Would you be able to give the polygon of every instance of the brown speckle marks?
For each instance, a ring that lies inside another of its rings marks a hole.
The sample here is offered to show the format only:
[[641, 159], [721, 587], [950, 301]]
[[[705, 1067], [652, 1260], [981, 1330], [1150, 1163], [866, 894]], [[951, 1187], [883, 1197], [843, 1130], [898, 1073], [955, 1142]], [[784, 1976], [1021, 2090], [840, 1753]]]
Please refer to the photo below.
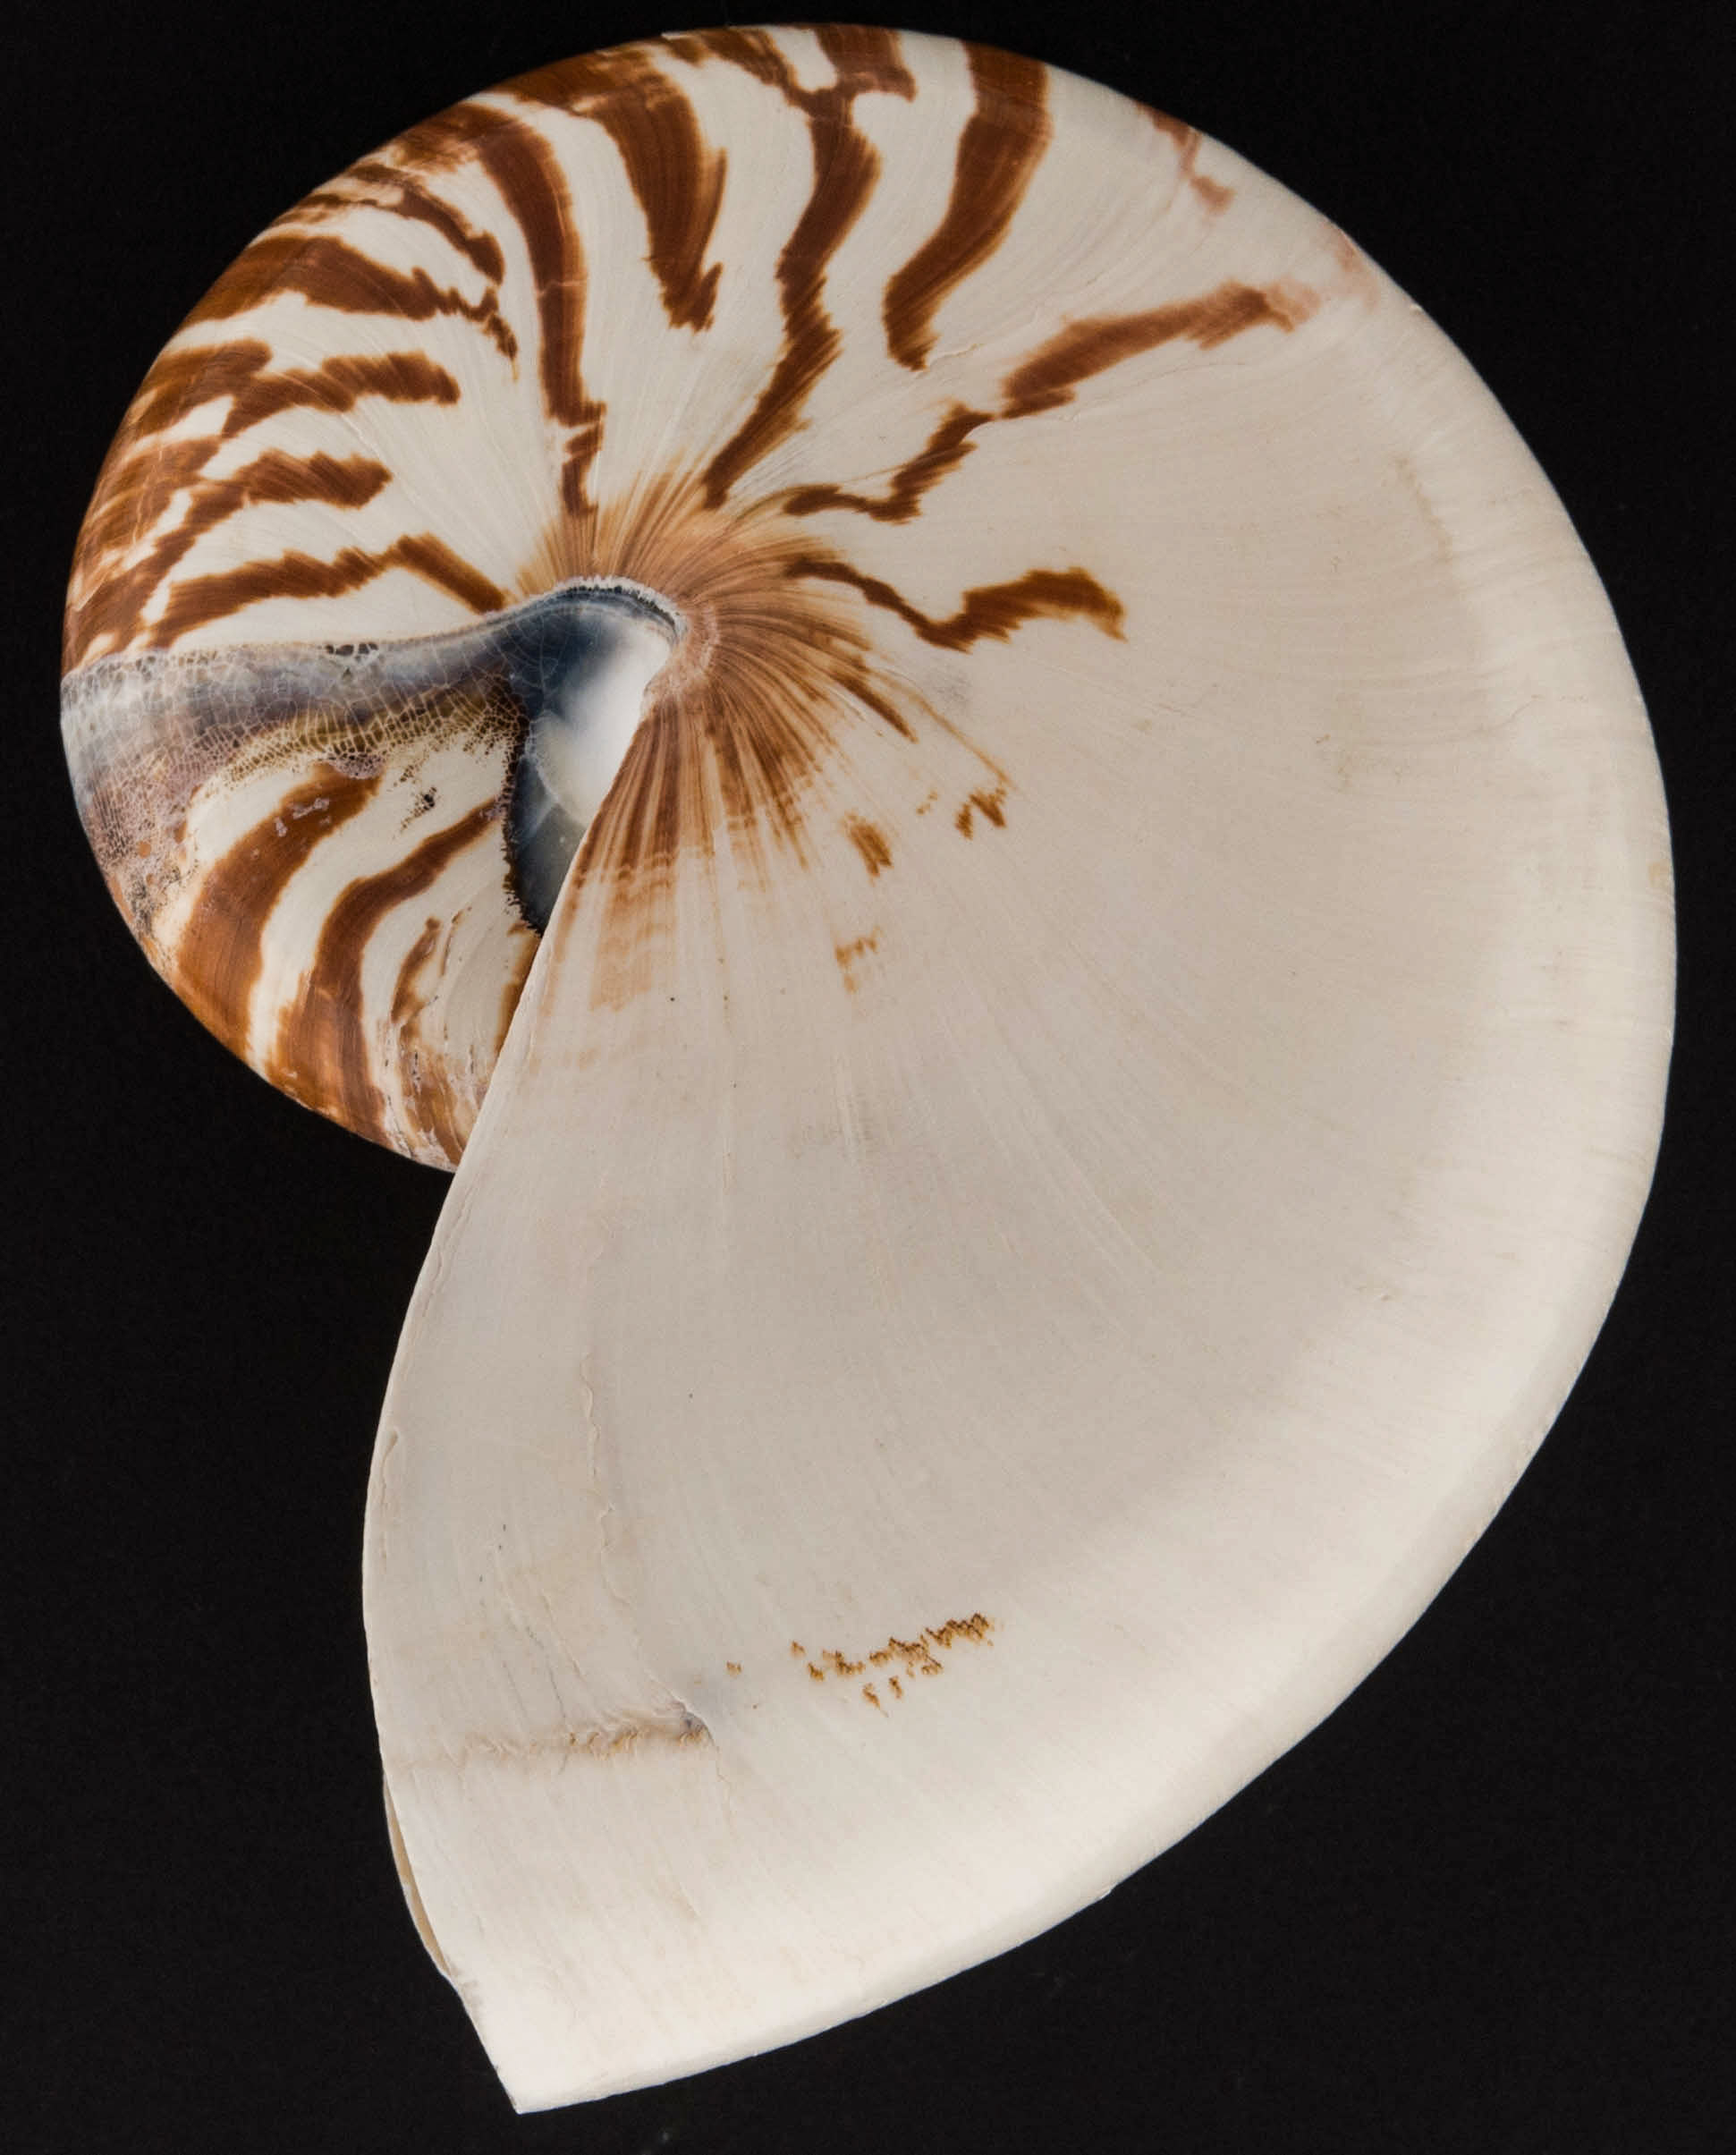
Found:
[[1003, 781], [991, 791], [978, 790], [972, 792], [958, 810], [954, 819], [955, 827], [965, 838], [973, 836], [973, 811], [980, 813], [995, 829], [1004, 827], [1006, 819], [1004, 811], [1007, 787]]
[[875, 930], [854, 938], [848, 943], [834, 945], [834, 956], [848, 991], [853, 995], [860, 986], [853, 969], [862, 958], [877, 951], [879, 946], [879, 931]]
[[[824, 1684], [828, 1678], [851, 1680], [871, 1670], [885, 1672], [887, 1686], [895, 1701], [904, 1697], [902, 1678], [917, 1676], [930, 1677], [943, 1674], [945, 1665], [942, 1658], [962, 1642], [992, 1644], [993, 1620], [979, 1612], [925, 1629], [913, 1640], [889, 1637], [884, 1645], [858, 1659], [834, 1650], [827, 1650], [818, 1657], [824, 1667], [810, 1660], [806, 1664], [809, 1679]], [[885, 1710], [872, 1682], [861, 1685], [861, 1695], [879, 1711]]]

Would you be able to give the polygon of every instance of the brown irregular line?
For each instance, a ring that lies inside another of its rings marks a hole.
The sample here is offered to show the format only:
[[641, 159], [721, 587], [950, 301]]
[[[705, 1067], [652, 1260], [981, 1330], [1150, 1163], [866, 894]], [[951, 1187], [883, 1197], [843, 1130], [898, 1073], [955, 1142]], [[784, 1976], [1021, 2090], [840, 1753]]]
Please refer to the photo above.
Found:
[[937, 422], [922, 451], [894, 471], [887, 494], [875, 498], [827, 484], [794, 490], [783, 503], [788, 513], [800, 515], [834, 508], [849, 509], [883, 522], [901, 522], [915, 516], [927, 493], [959, 466], [974, 445], [970, 437], [978, 428], [1058, 407], [1070, 401], [1077, 384], [1167, 342], [1186, 338], [1208, 350], [1247, 330], [1266, 325], [1291, 331], [1313, 313], [1318, 297], [1300, 287], [1283, 283], [1263, 290], [1231, 280], [1201, 295], [1136, 314], [1095, 318], [1069, 324], [1018, 366], [1003, 384], [1003, 405], [998, 412], [985, 413], [955, 405]]
[[701, 329], [709, 326], [722, 266], [703, 264], [720, 206], [725, 174], [725, 156], [707, 146], [689, 98], [640, 52], [630, 48], [612, 55], [594, 55], [559, 63], [512, 82], [513, 95], [565, 111], [579, 111], [605, 128], [613, 141], [647, 221], [649, 261], [672, 325]]
[[1108, 633], [1120, 638], [1124, 610], [1119, 599], [1083, 569], [1033, 569], [1014, 581], [968, 590], [958, 613], [939, 621], [913, 607], [893, 586], [840, 560], [821, 556], [799, 556], [786, 565], [786, 574], [845, 583], [858, 589], [870, 603], [897, 614], [926, 643], [961, 651], [987, 636], [1003, 640], [1034, 617], [1080, 615], [1091, 620]]
[[[232, 475], [198, 486], [179, 523], [162, 535], [132, 567], [99, 580], [89, 598], [67, 611], [66, 651], [86, 656], [99, 640], [108, 639], [112, 649], [126, 643], [140, 628], [145, 607], [170, 573], [202, 535], [243, 509], [256, 505], [319, 501], [347, 509], [366, 505], [391, 479], [387, 468], [364, 456], [339, 460], [321, 452], [297, 458], [274, 449]], [[108, 516], [133, 516], [140, 529], [148, 529], [218, 445], [216, 437], [203, 442], [170, 445], [160, 460], [161, 469], [128, 500], [107, 505], [97, 530], [106, 535]], [[181, 591], [220, 579], [191, 580]]]
[[958, 810], [954, 819], [954, 826], [965, 838], [973, 836], [973, 811], [980, 812], [994, 827], [1003, 828], [1005, 825], [1004, 803], [1008, 788], [1003, 782], [991, 792], [973, 791]]
[[263, 936], [270, 912], [288, 883], [318, 844], [364, 808], [378, 786], [378, 776], [351, 777], [328, 766], [321, 766], [272, 813], [231, 845], [207, 873], [172, 956], [175, 989], [205, 1025], [234, 1053], [246, 1056], [250, 999], [263, 967]]
[[1046, 105], [1046, 70], [1040, 64], [975, 45], [967, 47], [976, 106], [959, 140], [951, 196], [939, 226], [886, 283], [882, 309], [889, 351], [901, 364], [913, 370], [923, 369], [936, 339], [933, 318], [947, 295], [994, 253], [1002, 242], [1053, 132]]
[[570, 513], [578, 517], [594, 511], [585, 489], [589, 466], [600, 444], [605, 407], [587, 398], [582, 382], [582, 341], [586, 284], [584, 262], [564, 176], [548, 144], [535, 131], [496, 115], [495, 125], [475, 136], [476, 155], [495, 183], [523, 234], [536, 287], [540, 331], [539, 374], [546, 410], [560, 424], [573, 430], [567, 445], [562, 479], [563, 498]]
[[815, 32], [837, 75], [830, 89], [809, 91], [800, 88], [782, 55], [762, 33], [710, 32], [687, 43], [740, 65], [775, 86], [809, 121], [815, 175], [808, 204], [779, 257], [776, 271], [784, 327], [783, 352], [752, 410], [706, 469], [702, 482], [707, 506], [719, 506], [738, 479], [795, 429], [810, 390], [835, 359], [841, 342], [820, 301], [826, 268], [870, 197], [881, 167], [878, 154], [853, 123], [853, 99], [868, 90], [914, 97], [916, 85], [902, 64], [894, 34], [879, 29], [828, 26]]
[[1135, 314], [1092, 318], [1073, 322], [1050, 338], [1006, 378], [1002, 389], [1006, 401], [999, 418], [1011, 420], [1053, 409], [1069, 402], [1075, 386], [1125, 360], [1179, 338], [1191, 341], [1202, 350], [1211, 350], [1251, 329], [1268, 325], [1288, 333], [1308, 319], [1318, 304], [1317, 294], [1283, 281], [1268, 288], [1228, 279], [1205, 293]]
[[1141, 106], [1153, 126], [1175, 144], [1180, 162], [1181, 173], [1208, 212], [1215, 215], [1225, 208], [1233, 198], [1234, 190], [1198, 172], [1196, 161], [1201, 140], [1198, 130], [1154, 107]]
[[918, 514], [924, 496], [961, 464], [972, 445], [970, 437], [977, 428], [989, 423], [995, 415], [954, 405], [936, 424], [922, 451], [894, 471], [887, 495], [880, 497], [868, 496], [827, 483], [798, 489], [786, 497], [783, 505], [788, 513], [804, 515], [832, 508], [850, 509], [882, 522], [903, 522]]
[[479, 615], [506, 606], [508, 595], [433, 534], [405, 535], [376, 553], [345, 547], [328, 563], [294, 550], [271, 561], [254, 561], [230, 572], [186, 581], [174, 586], [162, 615], [151, 626], [148, 644], [161, 649], [189, 630], [225, 616], [255, 601], [275, 597], [328, 597], [358, 588], [394, 567], [404, 567], [460, 599]]
[[474, 844], [499, 817], [499, 802], [491, 800], [474, 809], [453, 826], [434, 834], [386, 870], [349, 882], [334, 900], [319, 935], [311, 965], [294, 1000], [283, 1009], [267, 1076], [292, 1096], [381, 1142], [387, 1142], [381, 1097], [369, 1072], [360, 979], [366, 947], [385, 916], [403, 902], [425, 893], [457, 855]]
[[345, 312], [389, 315], [421, 321], [440, 315], [463, 318], [482, 327], [508, 361], [516, 356], [516, 343], [492, 292], [473, 301], [453, 289], [438, 287], [423, 267], [408, 272], [393, 269], [332, 234], [272, 229], [253, 242], [191, 313], [183, 328], [202, 321], [232, 318], [278, 292], [296, 291], [314, 304]]

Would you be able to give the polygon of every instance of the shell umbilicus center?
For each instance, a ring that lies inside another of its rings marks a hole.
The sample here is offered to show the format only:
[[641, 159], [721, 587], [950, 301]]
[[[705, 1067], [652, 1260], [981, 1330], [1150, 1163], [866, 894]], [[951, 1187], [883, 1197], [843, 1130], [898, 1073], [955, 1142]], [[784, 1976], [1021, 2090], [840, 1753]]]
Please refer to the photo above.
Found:
[[583, 579], [569, 584], [513, 628], [519, 668], [532, 691], [522, 751], [514, 772], [507, 816], [507, 839], [517, 899], [527, 922], [540, 932], [546, 925], [574, 853], [610, 789], [646, 709], [648, 691], [686, 629], [682, 616], [666, 600], [626, 579]]

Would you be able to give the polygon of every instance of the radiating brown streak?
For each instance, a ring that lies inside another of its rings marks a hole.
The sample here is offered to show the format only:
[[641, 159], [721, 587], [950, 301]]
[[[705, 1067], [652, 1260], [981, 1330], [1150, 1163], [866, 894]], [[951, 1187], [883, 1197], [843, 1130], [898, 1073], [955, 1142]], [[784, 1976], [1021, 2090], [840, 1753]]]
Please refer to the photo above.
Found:
[[347, 547], [327, 562], [294, 550], [273, 560], [251, 562], [224, 573], [187, 581], [176, 586], [162, 615], [150, 627], [148, 644], [160, 649], [187, 632], [264, 598], [329, 597], [360, 587], [394, 567], [404, 567], [456, 598], [480, 615], [506, 606], [508, 595], [432, 533], [403, 536], [375, 553]]
[[1094, 318], [1067, 325], [1016, 367], [1003, 381], [1001, 410], [987, 413], [955, 405], [936, 424], [921, 452], [894, 471], [886, 494], [875, 497], [828, 484], [796, 489], [783, 502], [788, 513], [800, 515], [842, 508], [883, 522], [906, 522], [919, 513], [925, 496], [960, 466], [974, 445], [971, 437], [982, 428], [1056, 408], [1069, 402], [1077, 386], [1130, 358], [1181, 339], [1209, 350], [1244, 332], [1267, 325], [1289, 333], [1308, 318], [1318, 305], [1317, 294], [1286, 281], [1261, 288], [1230, 280], [1200, 295], [1135, 314]]
[[[125, 644], [139, 630], [148, 601], [201, 536], [241, 510], [262, 504], [323, 501], [345, 509], [366, 505], [391, 479], [386, 467], [360, 455], [340, 460], [322, 453], [298, 458], [275, 450], [267, 452], [232, 476], [202, 484], [176, 526], [162, 535], [136, 565], [99, 581], [89, 598], [68, 610], [65, 632], [67, 650], [83, 655], [106, 638], [111, 649]], [[169, 454], [152, 485], [165, 502], [186, 480], [176, 455]], [[186, 452], [189, 462], [201, 462], [217, 444], [174, 444], [171, 448]], [[170, 594], [164, 619], [175, 610], [182, 593], [215, 580], [196, 578]], [[125, 503], [113, 510], [117, 518], [127, 513]]]
[[[351, 165], [342, 176], [343, 183], [369, 191], [357, 195], [326, 188], [304, 198], [292, 214], [300, 222], [312, 212], [326, 211], [341, 216], [359, 207], [371, 208], [430, 227], [463, 256], [496, 288], [504, 277], [504, 265], [499, 244], [490, 233], [475, 232], [457, 211], [415, 176], [377, 157]], [[390, 189], [390, 199], [381, 191]]]
[[711, 319], [722, 265], [705, 266], [704, 259], [718, 215], [725, 174], [725, 155], [707, 146], [690, 99], [641, 53], [631, 48], [614, 54], [590, 55], [559, 63], [510, 84], [513, 95], [593, 120], [610, 135], [646, 219], [649, 245], [648, 259], [673, 326], [702, 329]]
[[351, 776], [326, 765], [284, 799], [277, 810], [230, 846], [207, 872], [173, 953], [173, 984], [196, 1016], [233, 1051], [246, 1056], [250, 1000], [263, 968], [263, 945], [271, 910], [288, 884], [318, 844], [366, 806], [379, 785], [378, 776]]
[[955, 404], [936, 425], [922, 450], [894, 471], [886, 495], [869, 496], [831, 484], [820, 484], [797, 489], [784, 498], [783, 507], [792, 514], [803, 515], [834, 508], [848, 509], [883, 522], [903, 522], [916, 516], [927, 494], [961, 463], [972, 445], [970, 437], [997, 416]]
[[1153, 107], [1140, 106], [1154, 127], [1174, 143], [1180, 161], [1181, 174], [1207, 210], [1214, 215], [1222, 211], [1233, 198], [1234, 190], [1197, 171], [1197, 159], [1202, 139], [1198, 130]]
[[499, 819], [499, 803], [493, 801], [480, 804], [454, 825], [427, 838], [402, 860], [380, 873], [350, 882], [332, 904], [318, 938], [311, 965], [294, 1000], [283, 1010], [267, 1075], [293, 1097], [381, 1143], [388, 1143], [382, 1097], [370, 1073], [360, 977], [366, 947], [383, 919], [398, 905], [428, 891], [448, 865]]
[[888, 349], [901, 364], [915, 371], [924, 367], [936, 341], [934, 317], [948, 294], [995, 251], [1003, 239], [1053, 132], [1046, 105], [1046, 70], [1042, 64], [984, 47], [966, 47], [977, 106], [959, 138], [951, 195], [940, 225], [887, 282], [882, 302]]
[[438, 287], [424, 267], [407, 271], [392, 268], [332, 234], [273, 228], [253, 242], [191, 312], [182, 328], [205, 321], [233, 318], [281, 292], [297, 292], [315, 304], [343, 312], [394, 316], [419, 321], [444, 315], [469, 319], [487, 333], [507, 361], [516, 357], [517, 343], [492, 290], [472, 301], [453, 289]]
[[987, 637], [1003, 639], [1035, 617], [1083, 616], [1119, 638], [1125, 612], [1119, 599], [1082, 569], [1033, 569], [1014, 581], [967, 590], [958, 613], [938, 620], [913, 607], [893, 586], [834, 558], [814, 556], [794, 560], [786, 571], [792, 576], [817, 578], [847, 584], [858, 590], [869, 603], [896, 614], [927, 643], [960, 651]]
[[913, 98], [916, 85], [900, 59], [894, 33], [880, 30], [829, 26], [815, 33], [837, 74], [831, 88], [812, 91], [801, 89], [782, 52], [760, 32], [712, 30], [691, 39], [670, 40], [672, 49], [729, 61], [776, 88], [809, 121], [815, 175], [809, 202], [779, 257], [776, 271], [784, 325], [783, 351], [750, 413], [706, 468], [701, 483], [707, 506], [719, 506], [739, 478], [796, 429], [807, 396], [834, 359], [841, 344], [820, 300], [828, 264], [860, 215], [877, 179], [881, 162], [872, 145], [853, 123], [853, 100], [869, 90]]
[[420, 1036], [420, 1017], [428, 999], [422, 989], [422, 978], [444, 925], [438, 917], [430, 917], [399, 969], [390, 1008], [389, 1027], [396, 1043], [405, 1108], [417, 1137], [454, 1166], [463, 1150], [458, 1107], [444, 1056], [426, 1054]]

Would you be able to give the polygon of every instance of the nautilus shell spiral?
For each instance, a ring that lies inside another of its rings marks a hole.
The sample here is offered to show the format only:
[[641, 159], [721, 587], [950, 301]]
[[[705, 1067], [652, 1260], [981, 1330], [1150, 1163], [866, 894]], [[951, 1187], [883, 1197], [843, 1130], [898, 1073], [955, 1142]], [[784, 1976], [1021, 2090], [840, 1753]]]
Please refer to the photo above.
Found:
[[1670, 1039], [1672, 931], [1664, 811], [1646, 719], [1602, 590], [1548, 485], [1465, 361], [1343, 233], [1232, 153], [1148, 108], [1030, 60], [876, 29], [680, 34], [554, 66], [450, 109], [355, 165], [272, 225], [191, 311], [129, 410], [83, 529], [66, 617], [64, 735], [100, 869], [152, 962], [210, 1029], [296, 1099], [455, 1175], [384, 1404], [366, 1525], [364, 1598], [392, 1835], [411, 1911], [521, 2107], [547, 2106], [684, 2073], [825, 2027], [1013, 1944], [1100, 1895], [1227, 1798], [1342, 1699], [1421, 1611], [1503, 1498], [1565, 1396], [1614, 1289], [1649, 1182]]

